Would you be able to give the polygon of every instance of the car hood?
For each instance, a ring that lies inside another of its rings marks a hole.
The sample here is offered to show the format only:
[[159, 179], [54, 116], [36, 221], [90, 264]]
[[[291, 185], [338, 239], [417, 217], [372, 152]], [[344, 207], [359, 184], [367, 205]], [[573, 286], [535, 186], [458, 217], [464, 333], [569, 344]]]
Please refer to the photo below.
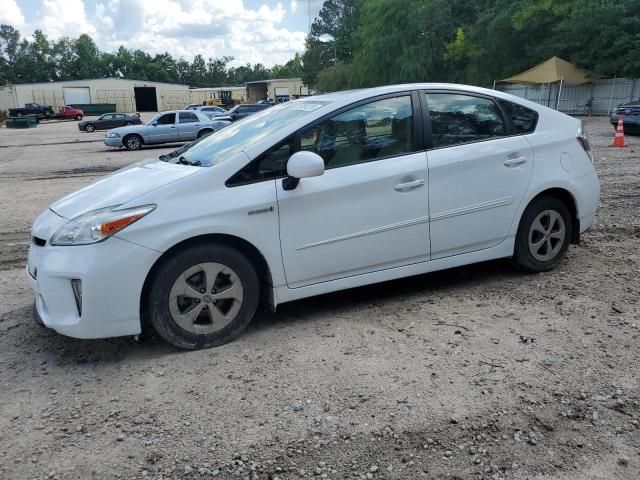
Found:
[[147, 129], [152, 128], [145, 124], [141, 124], [137, 125], [133, 125], [114, 128], [109, 130], [107, 133], [111, 132], [118, 133], [121, 137], [129, 133], [137, 133], [141, 135], [147, 134]]
[[112, 173], [83, 188], [64, 197], [50, 205], [50, 209], [62, 217], [70, 219], [93, 210], [125, 204], [144, 194], [148, 193], [163, 186], [196, 173], [201, 167], [167, 163], [152, 158], [129, 166]]

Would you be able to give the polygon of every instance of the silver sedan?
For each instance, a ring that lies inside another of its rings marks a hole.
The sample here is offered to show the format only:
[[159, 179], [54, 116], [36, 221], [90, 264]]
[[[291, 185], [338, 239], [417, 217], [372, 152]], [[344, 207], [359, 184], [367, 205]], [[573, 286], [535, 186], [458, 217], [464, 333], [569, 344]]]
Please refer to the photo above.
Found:
[[104, 145], [111, 147], [123, 147], [129, 150], [138, 150], [144, 145], [167, 143], [185, 142], [193, 140], [218, 130], [231, 123], [230, 121], [214, 119], [199, 111], [178, 110], [174, 111], [159, 112], [144, 124], [121, 127], [109, 130], [104, 139]]

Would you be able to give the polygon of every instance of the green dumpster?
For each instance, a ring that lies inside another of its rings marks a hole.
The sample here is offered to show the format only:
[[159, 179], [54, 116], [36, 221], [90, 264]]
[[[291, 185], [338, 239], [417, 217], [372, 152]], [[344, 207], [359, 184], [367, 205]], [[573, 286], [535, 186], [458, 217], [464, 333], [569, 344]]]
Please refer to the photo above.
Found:
[[109, 103], [99, 103], [94, 104], [73, 104], [68, 106], [79, 109], [83, 110], [85, 116], [90, 116], [101, 115], [105, 113], [111, 113], [116, 112], [117, 105]]
[[10, 117], [5, 121], [6, 128], [19, 129], [31, 128], [37, 125], [27, 118], [20, 118]]

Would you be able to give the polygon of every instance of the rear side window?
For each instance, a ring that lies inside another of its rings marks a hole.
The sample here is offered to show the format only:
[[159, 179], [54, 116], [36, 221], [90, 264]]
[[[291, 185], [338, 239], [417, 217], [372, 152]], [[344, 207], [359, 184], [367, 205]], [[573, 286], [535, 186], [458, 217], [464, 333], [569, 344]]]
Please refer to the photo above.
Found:
[[194, 113], [190, 112], [180, 112], [179, 115], [179, 121], [181, 124], [199, 122], [198, 118]]
[[506, 114], [510, 119], [517, 133], [521, 134], [534, 132], [538, 119], [538, 113], [535, 111], [515, 103], [505, 100], [500, 99], [499, 102]]
[[426, 95], [430, 117], [433, 145], [436, 148], [449, 146], [464, 143], [476, 142], [506, 136], [506, 130], [502, 116], [497, 106], [492, 100], [468, 95], [449, 93], [434, 93]]

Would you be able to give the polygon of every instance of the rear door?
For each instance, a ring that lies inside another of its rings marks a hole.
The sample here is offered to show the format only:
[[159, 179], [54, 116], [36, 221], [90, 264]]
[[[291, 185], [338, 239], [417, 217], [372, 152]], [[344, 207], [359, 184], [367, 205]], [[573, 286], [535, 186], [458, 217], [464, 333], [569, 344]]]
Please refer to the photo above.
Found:
[[176, 112], [162, 114], [148, 129], [148, 138], [144, 140], [149, 143], [162, 143], [178, 141], [178, 131], [176, 121]]
[[179, 112], [178, 119], [178, 139], [181, 141], [189, 141], [195, 139], [200, 128], [201, 124], [199, 119], [195, 113], [190, 111], [188, 112]]
[[525, 135], [518, 135], [496, 102], [490, 97], [460, 92], [434, 92], [423, 92], [422, 99], [428, 109], [427, 130], [427, 142], [432, 145], [428, 152], [431, 258], [435, 259], [493, 247], [505, 240], [530, 181], [533, 170], [533, 150]]

